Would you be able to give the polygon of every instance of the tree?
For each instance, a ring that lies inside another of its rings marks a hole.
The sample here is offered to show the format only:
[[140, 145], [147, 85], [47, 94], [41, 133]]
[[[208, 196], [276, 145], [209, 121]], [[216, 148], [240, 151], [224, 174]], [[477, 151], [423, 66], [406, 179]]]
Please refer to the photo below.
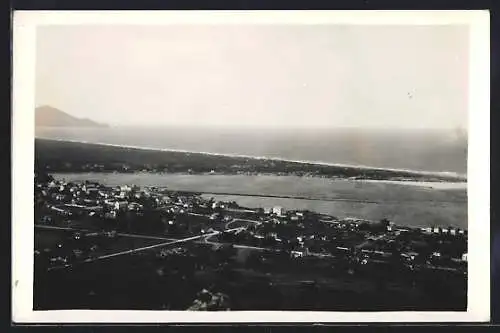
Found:
[[380, 231], [383, 232], [383, 231], [387, 231], [391, 225], [391, 222], [386, 218], [382, 218], [379, 223], [380, 227]]

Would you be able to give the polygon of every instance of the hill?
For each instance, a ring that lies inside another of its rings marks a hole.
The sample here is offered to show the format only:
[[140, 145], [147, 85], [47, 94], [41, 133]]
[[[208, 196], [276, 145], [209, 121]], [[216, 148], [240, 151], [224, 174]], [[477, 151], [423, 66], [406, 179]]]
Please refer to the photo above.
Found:
[[74, 117], [56, 108], [49, 106], [42, 106], [35, 109], [35, 126], [38, 127], [107, 127], [107, 125], [98, 123], [86, 118], [80, 118]]

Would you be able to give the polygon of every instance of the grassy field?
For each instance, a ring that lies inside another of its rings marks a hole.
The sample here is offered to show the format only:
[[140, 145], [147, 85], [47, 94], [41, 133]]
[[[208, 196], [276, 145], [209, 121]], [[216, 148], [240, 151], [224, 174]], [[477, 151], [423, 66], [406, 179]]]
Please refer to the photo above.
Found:
[[[238, 250], [235, 254], [236, 261], [228, 272], [217, 268], [218, 260], [208, 260], [217, 258], [207, 245], [185, 245], [207, 266], [193, 270], [177, 271], [182, 262], [193, 261], [188, 257], [157, 258], [153, 255], [159, 250], [145, 251], [135, 255], [120, 256], [109, 260], [99, 261], [76, 266], [71, 270], [52, 271], [50, 275], [41, 275], [36, 289], [35, 304], [36, 309], [73, 309], [77, 308], [106, 309], [159, 309], [164, 308], [180, 310], [186, 309], [203, 288], [228, 294], [232, 310], [339, 310], [343, 311], [364, 310], [441, 310], [445, 309], [465, 310], [465, 298], [449, 289], [440, 294], [427, 290], [425, 284], [416, 288], [382, 270], [383, 279], [369, 274], [347, 274], [345, 269], [325, 269], [334, 262], [316, 259], [296, 261], [296, 265], [284, 264], [281, 260], [270, 262], [264, 267], [252, 267], [244, 264], [245, 258], [250, 254], [250, 250]], [[137, 246], [136, 242], [122, 244], [120, 238], [113, 246]], [[317, 270], [324, 271], [319, 276]], [[448, 285], [453, 280], [445, 280]], [[316, 281], [312, 286], [310, 281]]]
[[[115, 237], [115, 238], [89, 237], [90, 242], [95, 243], [99, 245], [98, 249], [92, 255], [96, 257], [103, 255], [106, 255], [128, 250], [134, 249], [166, 242], [165, 240], [158, 240], [146, 238], [120, 236]], [[74, 233], [74, 231], [54, 230], [47, 230], [35, 229], [35, 249], [54, 248], [58, 244], [63, 242]]]
[[35, 249], [53, 248], [62, 241], [69, 235], [68, 232], [55, 230], [45, 230], [35, 229], [35, 236], [34, 245]]

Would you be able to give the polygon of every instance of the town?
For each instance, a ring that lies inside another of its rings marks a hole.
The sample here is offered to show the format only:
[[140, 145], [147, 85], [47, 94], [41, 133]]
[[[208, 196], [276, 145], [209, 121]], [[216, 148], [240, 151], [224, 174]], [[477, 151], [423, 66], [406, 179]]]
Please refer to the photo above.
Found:
[[[370, 221], [354, 218], [340, 218], [309, 211], [286, 210], [282, 207], [241, 207], [235, 202], [221, 202], [197, 193], [172, 191], [167, 188], [141, 187], [130, 184], [114, 187], [94, 182], [65, 182], [40, 171], [35, 174], [35, 268], [36, 280], [35, 305], [67, 307], [104, 306], [119, 308], [129, 306], [151, 308], [200, 310], [299, 309], [299, 304], [325, 310], [340, 309], [401, 308], [413, 309], [423, 304], [436, 307], [466, 307], [467, 255], [467, 230], [452, 227], [434, 226], [415, 228], [399, 226], [388, 220]], [[128, 274], [135, 288], [151, 296], [146, 301], [130, 290], [129, 296], [109, 297], [110, 290], [124, 283]], [[86, 291], [85, 296], [74, 297], [76, 283]], [[69, 288], [55, 297], [48, 286], [60, 288]], [[91, 278], [92, 274], [106, 274], [121, 277]], [[145, 264], [154, 277], [143, 277]], [[134, 273], [126, 267], [140, 267], [141, 273]], [[412, 295], [401, 305], [402, 295]], [[159, 285], [158, 278], [171, 282]], [[358, 293], [364, 288], [369, 291], [363, 295]], [[340, 298], [327, 295], [345, 295]]]

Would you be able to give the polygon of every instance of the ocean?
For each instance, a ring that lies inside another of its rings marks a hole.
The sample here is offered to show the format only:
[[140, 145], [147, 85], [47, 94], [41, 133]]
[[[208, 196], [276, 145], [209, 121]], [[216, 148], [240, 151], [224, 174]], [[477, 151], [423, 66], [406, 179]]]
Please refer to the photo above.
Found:
[[461, 133], [450, 131], [422, 130], [391, 130], [325, 129], [278, 129], [269, 127], [259, 129], [243, 128], [203, 128], [175, 127], [153, 128], [120, 127], [104, 128], [37, 128], [34, 136], [41, 138], [82, 141], [86, 142], [136, 146], [147, 148], [182, 150], [213, 153], [242, 155], [324, 163], [342, 164], [383, 168], [433, 172], [447, 172], [467, 175], [467, 138]]

